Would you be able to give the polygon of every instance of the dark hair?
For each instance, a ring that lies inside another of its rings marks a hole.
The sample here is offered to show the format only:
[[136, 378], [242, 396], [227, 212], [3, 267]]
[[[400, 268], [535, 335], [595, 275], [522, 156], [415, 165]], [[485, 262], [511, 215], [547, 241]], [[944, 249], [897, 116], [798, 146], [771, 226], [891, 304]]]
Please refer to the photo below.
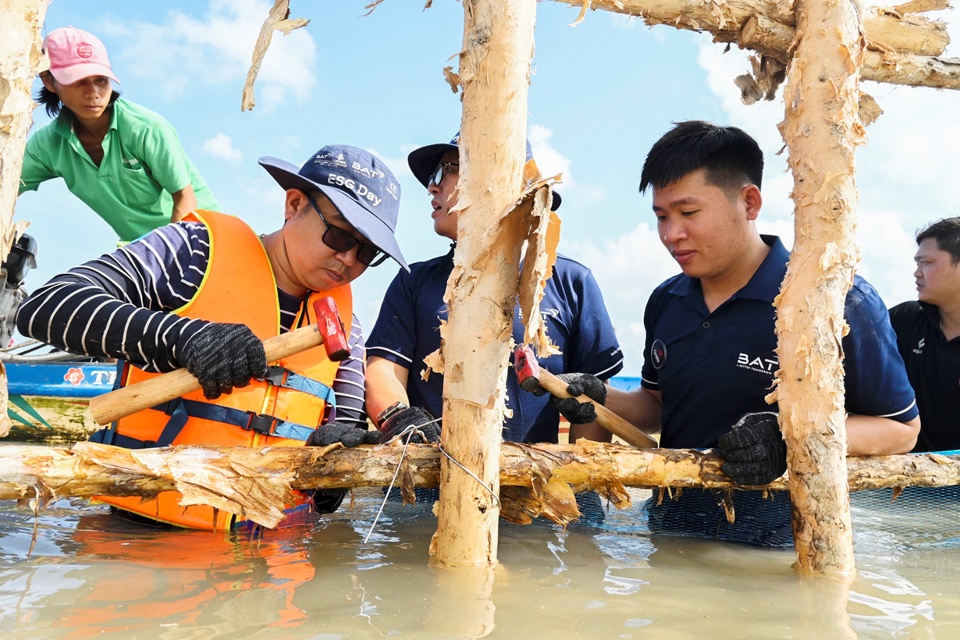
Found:
[[938, 248], [942, 251], [948, 252], [951, 256], [951, 263], [955, 265], [960, 261], [960, 216], [947, 218], [936, 221], [917, 233], [916, 240], [918, 245], [925, 239], [932, 238], [936, 240]]
[[[45, 108], [45, 110], [49, 117], [56, 118], [64, 108], [69, 109], [65, 107], [57, 94], [49, 89], [44, 85], [42, 85], [36, 97], [36, 101]], [[116, 100], [120, 97], [120, 93], [113, 89], [108, 105], [112, 107]]]
[[763, 170], [763, 153], [755, 140], [739, 128], [729, 126], [723, 127], [702, 121], [687, 121], [678, 123], [655, 143], [649, 152], [643, 166], [639, 191], [643, 194], [649, 186], [660, 189], [673, 184], [692, 172], [703, 169], [708, 182], [727, 191], [738, 190], [747, 184], [754, 184], [760, 189]]

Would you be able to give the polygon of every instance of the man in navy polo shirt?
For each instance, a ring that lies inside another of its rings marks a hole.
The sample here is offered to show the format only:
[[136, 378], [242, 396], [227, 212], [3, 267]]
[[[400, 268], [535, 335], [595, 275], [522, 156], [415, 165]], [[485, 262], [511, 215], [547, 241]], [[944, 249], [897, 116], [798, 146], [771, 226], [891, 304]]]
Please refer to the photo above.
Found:
[[[756, 223], [761, 207], [762, 152], [754, 139], [739, 129], [692, 121], [679, 123], [652, 146], [642, 170], [640, 191], [653, 186], [653, 206], [660, 238], [683, 272], [659, 285], [650, 296], [644, 315], [646, 338], [641, 388], [627, 393], [613, 389], [592, 397], [649, 433], [661, 431], [661, 446], [669, 448], [719, 448], [726, 473], [740, 485], [765, 485], [786, 471], [786, 449], [777, 423], [776, 407], [765, 404], [778, 366], [774, 300], [785, 274], [789, 253], [777, 237], [758, 234]], [[851, 329], [844, 339], [848, 455], [896, 454], [911, 451], [919, 429], [918, 411], [882, 300], [873, 287], [857, 275], [846, 300], [845, 318]], [[647, 505], [651, 529], [762, 544], [785, 544], [791, 541], [789, 495], [775, 491], [772, 500], [763, 500], [761, 491], [735, 491], [729, 499], [721, 492], [684, 490], [680, 500]], [[722, 503], [732, 498], [737, 521], [728, 524]]]
[[916, 267], [914, 273], [919, 300], [901, 303], [890, 310], [891, 322], [896, 333], [899, 351], [906, 365], [908, 376], [917, 394], [918, 405], [923, 425], [914, 451], [943, 451], [960, 449], [960, 216], [938, 220], [917, 234], [918, 249], [915, 255]]
[[[412, 171], [429, 192], [435, 233], [453, 241], [450, 252], [440, 257], [410, 265], [410, 273], [400, 271], [386, 292], [375, 327], [367, 340], [368, 359], [366, 377], [367, 410], [387, 439], [412, 424], [423, 425], [442, 414], [443, 376], [433, 372], [423, 381], [424, 358], [440, 348], [439, 323], [448, 316], [443, 297], [453, 265], [453, 253], [457, 238], [458, 216], [456, 211], [459, 164], [458, 135], [449, 143], [433, 144], [414, 150], [407, 159]], [[562, 354], [539, 359], [540, 366], [553, 372], [586, 371], [605, 381], [622, 369], [622, 355], [598, 285], [587, 267], [559, 255], [539, 306], [547, 324], [547, 334]], [[558, 442], [559, 413], [545, 397], [522, 393], [512, 366], [507, 377], [507, 406], [514, 414], [505, 421], [503, 439], [518, 442]], [[583, 424], [571, 429], [570, 441], [583, 437], [606, 442], [611, 435], [596, 424]], [[516, 307], [512, 338], [521, 344], [523, 327]], [[437, 423], [422, 428], [428, 440], [439, 440], [439, 427]], [[553, 208], [559, 206], [560, 198], [554, 193]], [[532, 163], [532, 153], [527, 143], [527, 161]]]

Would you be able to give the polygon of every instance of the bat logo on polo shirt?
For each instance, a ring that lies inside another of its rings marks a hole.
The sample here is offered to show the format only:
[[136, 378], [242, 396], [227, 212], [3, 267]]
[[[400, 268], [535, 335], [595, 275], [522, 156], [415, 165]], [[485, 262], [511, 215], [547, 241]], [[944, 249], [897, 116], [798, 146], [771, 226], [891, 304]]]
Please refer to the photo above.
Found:
[[663, 340], [657, 339], [652, 343], [650, 355], [653, 367], [657, 370], [661, 370], [666, 363], [667, 357], [667, 350]]
[[779, 360], [775, 357], [770, 358], [752, 357], [745, 353], [739, 353], [737, 361], [737, 366], [741, 368], [745, 368], [759, 373], [772, 374], [779, 365]]

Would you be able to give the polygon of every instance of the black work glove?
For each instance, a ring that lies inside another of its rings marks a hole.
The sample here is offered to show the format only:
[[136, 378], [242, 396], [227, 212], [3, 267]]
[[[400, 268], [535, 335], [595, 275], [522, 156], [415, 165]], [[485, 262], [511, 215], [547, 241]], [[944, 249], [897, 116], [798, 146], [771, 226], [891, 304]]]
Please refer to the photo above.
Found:
[[780, 477], [786, 470], [786, 447], [778, 423], [777, 414], [769, 412], [746, 413], [730, 430], [719, 438], [719, 454], [726, 462], [722, 465], [723, 472], [738, 484], [755, 486], [764, 485]]
[[429, 412], [419, 407], [405, 407], [401, 406], [392, 412], [393, 406], [383, 413], [387, 415], [382, 421], [379, 428], [383, 436], [382, 441], [385, 442], [404, 432], [408, 427], [417, 427], [407, 432], [403, 437], [403, 442], [424, 443], [435, 443], [440, 441], [441, 426]]
[[[555, 376], [567, 384], [567, 392], [572, 396], [585, 395], [601, 405], [605, 403], [607, 392], [606, 385], [598, 378], [590, 374], [578, 373], [566, 373]], [[597, 419], [596, 409], [593, 403], [582, 403], [574, 398], [561, 398], [553, 396], [550, 401], [571, 424], [583, 424], [593, 422]], [[534, 395], [541, 396], [548, 392], [541, 387], [531, 391]]]
[[205, 398], [214, 399], [236, 387], [246, 387], [252, 377], [264, 377], [267, 372], [267, 361], [262, 343], [246, 325], [212, 322], [188, 339], [184, 345], [175, 345], [179, 362], [200, 381]]
[[380, 432], [366, 430], [350, 425], [334, 421], [323, 425], [314, 430], [305, 442], [305, 446], [326, 446], [340, 442], [345, 447], [349, 448], [364, 444], [379, 444], [381, 436]]

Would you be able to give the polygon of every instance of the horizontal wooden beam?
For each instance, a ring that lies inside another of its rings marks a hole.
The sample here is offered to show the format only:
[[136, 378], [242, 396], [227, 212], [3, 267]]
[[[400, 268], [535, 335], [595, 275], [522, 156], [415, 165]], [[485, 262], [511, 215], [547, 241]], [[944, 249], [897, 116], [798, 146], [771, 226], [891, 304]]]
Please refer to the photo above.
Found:
[[[267, 527], [277, 525], [281, 506], [291, 502], [290, 491], [299, 489], [389, 486], [403, 451], [400, 446], [365, 446], [347, 450], [340, 447], [282, 447], [264, 448], [189, 446], [131, 450], [86, 442], [67, 448], [11, 445], [0, 447], [0, 499], [39, 500], [38, 505], [62, 496], [89, 497], [101, 495], [150, 497], [164, 491], [180, 491], [188, 503], [208, 504], [246, 517]], [[738, 489], [721, 471], [722, 460], [710, 451], [629, 448], [624, 446], [581, 441], [573, 445], [503, 443], [501, 451], [500, 484], [505, 487], [539, 487], [562, 482], [578, 490], [594, 489], [621, 506], [630, 502], [623, 487], [700, 487], [722, 489]], [[960, 457], [931, 454], [906, 455], [847, 459], [850, 490], [913, 486], [944, 486], [960, 484]], [[398, 481], [407, 487], [438, 487], [440, 451], [434, 445], [409, 445]], [[766, 486], [770, 489], [787, 489], [787, 478], [781, 478]]]
[[[704, 3], [687, 0], [590, 0], [589, 8], [609, 11], [642, 18], [648, 25], [662, 24], [688, 30], [712, 33], [716, 42], [736, 44], [741, 47], [778, 60], [786, 66], [791, 56], [795, 23], [791, 4], [762, 0], [752, 2], [737, 0], [720, 3]], [[862, 79], [884, 83], [960, 90], [960, 60], [941, 57], [950, 41], [945, 24], [913, 14], [900, 14], [890, 10], [881, 10], [865, 16], [864, 30], [868, 46], [861, 74]], [[583, 7], [583, 0], [554, 0], [562, 3]], [[930, 8], [939, 8], [938, 3], [930, 0]], [[919, 8], [926, 9], [926, 3], [918, 3]]]

